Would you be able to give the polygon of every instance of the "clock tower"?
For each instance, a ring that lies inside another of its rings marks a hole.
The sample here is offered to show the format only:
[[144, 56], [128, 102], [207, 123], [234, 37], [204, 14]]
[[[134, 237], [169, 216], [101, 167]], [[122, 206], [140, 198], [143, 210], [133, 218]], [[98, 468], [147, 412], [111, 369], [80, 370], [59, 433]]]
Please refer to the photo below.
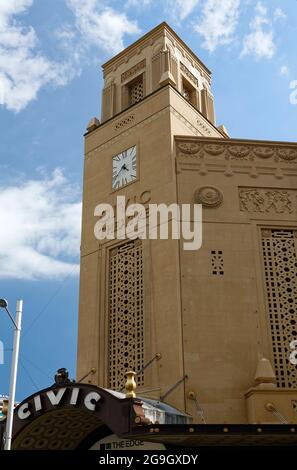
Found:
[[[210, 72], [167, 24], [163, 23], [103, 65], [104, 81], [101, 122], [94, 119], [89, 124], [85, 142], [85, 158], [82, 238], [78, 368], [78, 375], [84, 375], [88, 369], [97, 368], [95, 382], [101, 386], [121, 390], [125, 381], [124, 373], [129, 369], [140, 371], [158, 352], [163, 358], [153, 363], [137, 376], [138, 391], [159, 398], [161, 394], [184, 377], [180, 292], [179, 244], [177, 240], [106, 240], [98, 242], [94, 235], [94, 209], [100, 203], [109, 203], [115, 207], [117, 195], [125, 196], [127, 205], [133, 202], [144, 204], [155, 203], [171, 204], [177, 201], [176, 165], [174, 155], [174, 135], [224, 137], [215, 126], [213, 98], [211, 91]], [[183, 408], [183, 383], [174, 394], [174, 403]]]
[[[297, 402], [297, 394], [288, 396], [283, 392], [275, 397], [277, 374], [275, 367], [279, 367], [279, 387], [296, 386], [296, 374], [288, 362], [289, 340], [293, 338], [293, 325], [287, 327], [287, 338], [276, 339], [282, 313], [269, 311], [275, 292], [275, 275], [265, 264], [275, 256], [270, 246], [277, 242], [280, 250], [285, 247], [296, 258], [296, 179], [296, 145], [230, 140], [224, 126], [216, 127], [210, 71], [166, 23], [162, 23], [103, 65], [104, 82], [101, 119], [93, 118], [89, 123], [85, 137], [85, 148], [77, 377], [82, 377], [95, 370], [88, 378], [91, 383], [118, 391], [123, 389], [127, 370], [136, 371], [137, 395], [163, 400], [193, 416], [195, 422], [202, 422], [205, 416], [208, 422], [247, 422], [276, 419], [269, 411], [262, 409], [269, 400], [278, 401], [292, 414], [291, 400]], [[104, 203], [116, 208], [118, 196], [124, 196], [126, 204], [139, 203], [148, 209], [149, 204], [198, 203], [203, 204], [203, 245], [199, 251], [184, 251], [180, 239], [97, 239], [94, 234], [96, 205]], [[278, 347], [283, 348], [282, 366], [274, 355]], [[263, 398], [262, 381], [273, 395]], [[287, 265], [291, 274], [285, 277], [292, 279], [294, 266]], [[279, 315], [279, 322], [273, 321], [269, 315]], [[288, 372], [290, 379], [280, 382]]]

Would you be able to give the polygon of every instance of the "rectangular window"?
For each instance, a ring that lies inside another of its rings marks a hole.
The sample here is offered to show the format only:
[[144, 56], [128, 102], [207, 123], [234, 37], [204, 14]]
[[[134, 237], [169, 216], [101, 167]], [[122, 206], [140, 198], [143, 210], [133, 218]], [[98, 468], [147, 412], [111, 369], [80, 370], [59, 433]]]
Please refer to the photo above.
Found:
[[[109, 331], [108, 335], [109, 357], [109, 388], [116, 390], [120, 390], [125, 384], [125, 374], [128, 370], [139, 371], [144, 366], [144, 311], [143, 288], [143, 264], [142, 245], [140, 240], [132, 240], [117, 247], [111, 250], [110, 255], [109, 286]], [[144, 377], [143, 373], [136, 376], [136, 381], [139, 387], [144, 384]]]

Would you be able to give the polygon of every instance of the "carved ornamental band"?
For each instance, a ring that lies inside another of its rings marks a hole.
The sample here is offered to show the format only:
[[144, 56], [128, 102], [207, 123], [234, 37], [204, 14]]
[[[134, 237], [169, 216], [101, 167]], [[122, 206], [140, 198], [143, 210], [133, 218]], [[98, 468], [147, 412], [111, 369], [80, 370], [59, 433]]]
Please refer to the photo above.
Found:
[[200, 156], [223, 157], [233, 160], [248, 161], [252, 161], [256, 159], [282, 161], [289, 163], [297, 163], [297, 151], [296, 144], [294, 147], [263, 144], [259, 144], [251, 142], [239, 143], [230, 141], [222, 141], [222, 139], [208, 143], [200, 142], [198, 138], [194, 140], [184, 141], [177, 141], [177, 147], [182, 154], [196, 154]]
[[189, 70], [181, 61], [180, 66], [181, 71], [187, 76], [187, 77], [191, 82], [197, 86], [198, 86], [198, 80]]
[[285, 214], [289, 214], [296, 213], [297, 207], [297, 199], [296, 201], [297, 191], [292, 190], [251, 188], [239, 188], [240, 210], [246, 212], [268, 213]]
[[138, 72], [145, 68], [146, 64], [146, 60], [144, 59], [138, 63], [134, 66], [125, 72], [121, 74], [121, 82], [123, 82], [129, 79], [134, 76]]

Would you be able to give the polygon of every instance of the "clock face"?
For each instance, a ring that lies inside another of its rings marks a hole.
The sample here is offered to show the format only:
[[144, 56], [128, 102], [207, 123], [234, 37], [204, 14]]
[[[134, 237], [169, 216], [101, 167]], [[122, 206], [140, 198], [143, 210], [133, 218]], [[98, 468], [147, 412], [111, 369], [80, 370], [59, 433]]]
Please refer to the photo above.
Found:
[[118, 189], [136, 180], [137, 174], [137, 156], [136, 145], [126, 150], [113, 157], [112, 164], [112, 171], [113, 169], [112, 178], [112, 189]]

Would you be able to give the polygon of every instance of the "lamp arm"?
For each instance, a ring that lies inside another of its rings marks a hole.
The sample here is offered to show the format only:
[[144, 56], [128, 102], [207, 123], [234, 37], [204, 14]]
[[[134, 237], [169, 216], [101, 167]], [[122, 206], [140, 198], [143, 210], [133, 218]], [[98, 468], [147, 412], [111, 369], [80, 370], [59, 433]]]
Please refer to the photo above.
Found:
[[14, 325], [16, 330], [18, 330], [18, 327], [15, 321], [9, 311], [7, 307], [5, 307], [5, 309], [10, 318]]

